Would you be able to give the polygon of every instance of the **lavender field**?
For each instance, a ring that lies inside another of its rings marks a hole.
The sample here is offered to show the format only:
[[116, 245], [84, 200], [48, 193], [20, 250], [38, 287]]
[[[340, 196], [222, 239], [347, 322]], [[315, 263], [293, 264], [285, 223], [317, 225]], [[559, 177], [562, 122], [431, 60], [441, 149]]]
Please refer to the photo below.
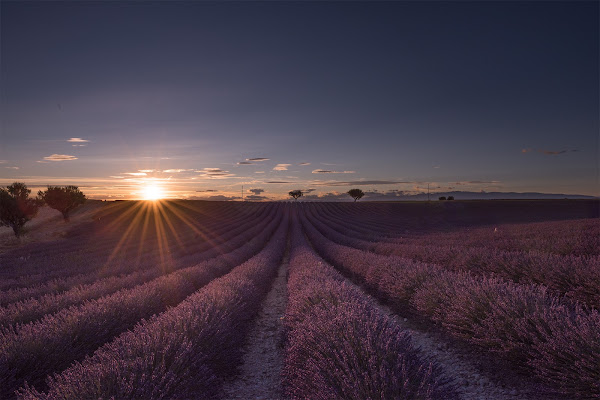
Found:
[[15, 243], [0, 252], [0, 399], [523, 399], [600, 399], [600, 225], [598, 201], [550, 201], [375, 203], [148, 201], [105, 202], [86, 218], [65, 227], [65, 234], [52, 239]]

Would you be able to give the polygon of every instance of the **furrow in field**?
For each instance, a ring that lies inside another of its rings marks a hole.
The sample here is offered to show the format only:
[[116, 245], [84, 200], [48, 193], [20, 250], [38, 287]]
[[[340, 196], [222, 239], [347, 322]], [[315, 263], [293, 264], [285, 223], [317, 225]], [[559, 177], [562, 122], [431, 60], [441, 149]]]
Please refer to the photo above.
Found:
[[176, 260], [171, 271], [164, 271], [160, 268], [154, 268], [138, 271], [130, 274], [101, 279], [91, 284], [77, 286], [64, 292], [54, 293], [49, 293], [39, 298], [32, 298], [5, 306], [0, 308], [0, 328], [4, 328], [17, 323], [27, 323], [43, 317], [47, 314], [56, 312], [64, 308], [101, 297], [122, 289], [131, 288], [161, 276], [165, 276], [186, 266], [208, 260], [218, 256], [220, 252], [229, 252], [241, 247], [252, 237], [259, 234], [268, 224], [271, 218], [265, 220], [254, 226], [225, 243], [216, 248], [211, 249], [199, 255], [194, 255], [192, 259], [185, 257]]
[[96, 351], [93, 356], [73, 365], [68, 369], [49, 380], [46, 394], [31, 387], [23, 387], [20, 392], [20, 397], [26, 399], [137, 398], [150, 399], [195, 398], [209, 398], [217, 394], [224, 379], [228, 377], [239, 363], [241, 352], [240, 348], [248, 332], [248, 326], [258, 311], [261, 300], [267, 292], [279, 266], [285, 247], [288, 218], [284, 218], [268, 245], [258, 254], [222, 277], [213, 281], [177, 306], [137, 325], [134, 330], [123, 334]]
[[544, 285], [559, 297], [563, 295], [572, 300], [579, 301], [588, 306], [598, 309], [600, 305], [600, 256], [563, 256], [533, 252], [510, 252], [496, 249], [432, 246], [393, 244], [376, 241], [366, 241], [348, 236], [347, 231], [342, 227], [332, 227], [331, 223], [327, 224], [314, 216], [308, 208], [306, 216], [313, 226], [329, 239], [340, 244], [376, 253], [383, 256], [398, 257], [442, 266], [451, 271], [467, 271], [473, 274], [486, 277], [496, 276], [519, 283]]
[[290, 274], [288, 282], [289, 300], [285, 317], [287, 339], [285, 353], [284, 382], [285, 396], [291, 399], [313, 399], [317, 400], [334, 399], [454, 399], [457, 395], [451, 384], [440, 374], [439, 367], [434, 363], [424, 360], [421, 352], [412, 346], [409, 334], [378, 308], [376, 304], [353, 285], [347, 282], [330, 266], [317, 257], [304, 238], [299, 224], [296, 220], [292, 227], [292, 245], [290, 259]]
[[212, 280], [226, 273], [255, 254], [263, 247], [281, 220], [281, 216], [271, 222], [268, 228], [241, 248], [210, 261], [184, 269], [131, 289], [120, 290], [112, 295], [69, 308], [35, 322], [17, 327], [0, 333], [0, 397], [7, 398], [25, 381], [34, 386], [42, 386], [45, 375], [62, 370], [74, 361], [81, 359], [120, 333], [132, 327], [142, 319], [147, 318], [177, 304], [189, 295]]
[[567, 302], [548, 294], [546, 289], [540, 286], [520, 285], [494, 278], [474, 277], [465, 273], [447, 271], [435, 265], [399, 260], [390, 263], [390, 259], [374, 254], [335, 244], [323, 236], [304, 218], [303, 224], [312, 243], [321, 256], [346, 272], [356, 282], [363, 283], [380, 298], [390, 302], [399, 313], [410, 311], [438, 325], [450, 336], [490, 352], [491, 356], [503, 358], [539, 382], [543, 382], [552, 391], [574, 398], [587, 398], [600, 395], [600, 372], [597, 368], [600, 362], [600, 314], [594, 310], [584, 310], [579, 305]]
[[[0, 305], [4, 306], [11, 303], [45, 295], [50, 293], [55, 294], [66, 291], [77, 286], [92, 284], [97, 280], [147, 269], [158, 269], [162, 274], [166, 272], [162, 261], [142, 263], [136, 258], [129, 261], [121, 255], [104, 268], [96, 273], [80, 273], [76, 275], [67, 274], [67, 277], [51, 279], [42, 272], [40, 280], [45, 281], [45, 283], [27, 287], [17, 288], [0, 292]], [[243, 235], [264, 223], [266, 219], [271, 219], [275, 217], [277, 211], [273, 208], [266, 214], [259, 214], [260, 219], [254, 219], [242, 224], [236, 223], [232, 225], [224, 224], [215, 232], [216, 237], [207, 237], [196, 246], [189, 246], [185, 253], [180, 256], [173, 268], [174, 269], [179, 265], [187, 265], [230, 251], [227, 242], [238, 236]], [[81, 264], [71, 264], [70, 268], [77, 271], [81, 268]]]

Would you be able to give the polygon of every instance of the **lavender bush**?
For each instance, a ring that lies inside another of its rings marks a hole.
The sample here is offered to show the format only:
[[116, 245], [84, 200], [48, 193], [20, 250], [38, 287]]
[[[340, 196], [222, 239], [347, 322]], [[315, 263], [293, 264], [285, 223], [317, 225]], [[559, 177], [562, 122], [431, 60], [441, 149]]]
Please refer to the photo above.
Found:
[[[42, 297], [30, 299], [10, 304], [4, 307], [0, 307], [0, 328], [17, 323], [26, 323], [42, 317], [46, 314], [54, 312], [66, 307], [107, 295], [118, 290], [133, 287], [165, 274], [161, 267], [155, 267], [115, 277], [111, 276], [86, 285], [80, 284], [64, 292], [46, 294]], [[265, 219], [251, 227], [245, 232], [224, 243], [222, 243], [215, 248], [211, 248], [198, 255], [182, 257], [175, 260], [174, 271], [191, 264], [208, 260], [224, 252], [230, 252], [243, 246], [251, 236], [257, 235], [266, 228], [271, 219]], [[46, 288], [50, 289], [52, 285], [48, 284]], [[88, 280], [91, 275], [84, 275]], [[26, 293], [22, 289], [21, 294]]]
[[223, 378], [233, 372], [240, 359], [240, 347], [246, 333], [248, 324], [255, 314], [274, 277], [285, 249], [285, 234], [288, 225], [285, 219], [280, 225], [273, 238], [264, 250], [223, 277], [216, 279], [177, 306], [149, 320], [140, 322], [133, 331], [125, 333], [96, 351], [94, 355], [49, 379], [47, 393], [41, 393], [28, 385], [20, 390], [20, 399], [72, 399], [105, 398], [134, 399], [208, 398], [215, 395]]
[[35, 386], [42, 384], [45, 376], [52, 372], [66, 368], [71, 362], [82, 358], [116, 335], [133, 326], [140, 320], [162, 311], [167, 307], [176, 305], [200, 287], [224, 274], [250, 257], [262, 248], [280, 221], [281, 217], [271, 222], [270, 227], [261, 234], [249, 240], [247, 244], [241, 248], [210, 261], [159, 278], [131, 289], [121, 290], [109, 296], [87, 302], [48, 316], [36, 322], [5, 330], [0, 333], [0, 396], [7, 397], [25, 381]]
[[302, 220], [312, 244], [325, 259], [340, 267], [354, 278], [366, 284], [401, 310], [406, 307], [440, 324], [452, 335], [501, 355], [563, 395], [573, 398], [588, 398], [600, 396], [598, 382], [600, 378], [600, 344], [597, 333], [600, 329], [600, 314], [595, 310], [591, 310], [567, 299], [548, 294], [545, 287], [537, 285], [522, 285], [496, 278], [477, 277], [465, 272], [451, 272], [437, 265], [416, 263], [408, 260], [387, 257], [335, 244], [327, 239], [305, 219]]
[[334, 270], [315, 255], [304, 240], [298, 222], [292, 229], [292, 248], [290, 257], [289, 300], [285, 318], [287, 333], [287, 345], [285, 355], [284, 386], [290, 399], [451, 399], [455, 397], [453, 389], [443, 382], [436, 367], [432, 364], [424, 361], [417, 350], [412, 347], [409, 335], [383, 313], [359, 290], [346, 282]]

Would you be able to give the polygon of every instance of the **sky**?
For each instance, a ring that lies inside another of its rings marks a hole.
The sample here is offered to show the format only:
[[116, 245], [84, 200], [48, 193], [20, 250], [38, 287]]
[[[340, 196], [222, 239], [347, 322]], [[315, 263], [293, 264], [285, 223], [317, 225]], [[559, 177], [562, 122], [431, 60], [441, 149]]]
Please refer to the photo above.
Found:
[[144, 198], [158, 190], [161, 197], [184, 198], [272, 200], [285, 198], [290, 190], [302, 189], [309, 198], [332, 199], [355, 187], [392, 196], [422, 192], [465, 191], [530, 192], [599, 195], [599, 3], [594, 1], [476, 2], [119, 2], [3, 1], [1, 6], [0, 113], [0, 187], [19, 180], [35, 190], [50, 185], [77, 185], [89, 198], [108, 199]]

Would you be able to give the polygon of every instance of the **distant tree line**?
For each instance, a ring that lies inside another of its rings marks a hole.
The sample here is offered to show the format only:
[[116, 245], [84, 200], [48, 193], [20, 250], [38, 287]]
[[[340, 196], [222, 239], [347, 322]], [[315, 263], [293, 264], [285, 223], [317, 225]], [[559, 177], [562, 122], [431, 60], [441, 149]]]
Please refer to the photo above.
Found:
[[[347, 192], [348, 196], [349, 195], [353, 198], [355, 202], [364, 196], [364, 192], [360, 189], [352, 189]], [[288, 193], [294, 200], [297, 200], [298, 198], [303, 196], [303, 192], [300, 190], [293, 190]]]
[[27, 188], [26, 184], [19, 182], [15, 182], [7, 187], [0, 187], [0, 226], [8, 226], [12, 228], [15, 236], [19, 237], [24, 233], [23, 229], [25, 224], [37, 215], [39, 208], [45, 204], [59, 211], [62, 215], [65, 221], [69, 221], [69, 213], [77, 207], [86, 201], [86, 196], [79, 190], [77, 186], [48, 186], [45, 191], [39, 191], [37, 197], [33, 198], [29, 197], [31, 190]]

